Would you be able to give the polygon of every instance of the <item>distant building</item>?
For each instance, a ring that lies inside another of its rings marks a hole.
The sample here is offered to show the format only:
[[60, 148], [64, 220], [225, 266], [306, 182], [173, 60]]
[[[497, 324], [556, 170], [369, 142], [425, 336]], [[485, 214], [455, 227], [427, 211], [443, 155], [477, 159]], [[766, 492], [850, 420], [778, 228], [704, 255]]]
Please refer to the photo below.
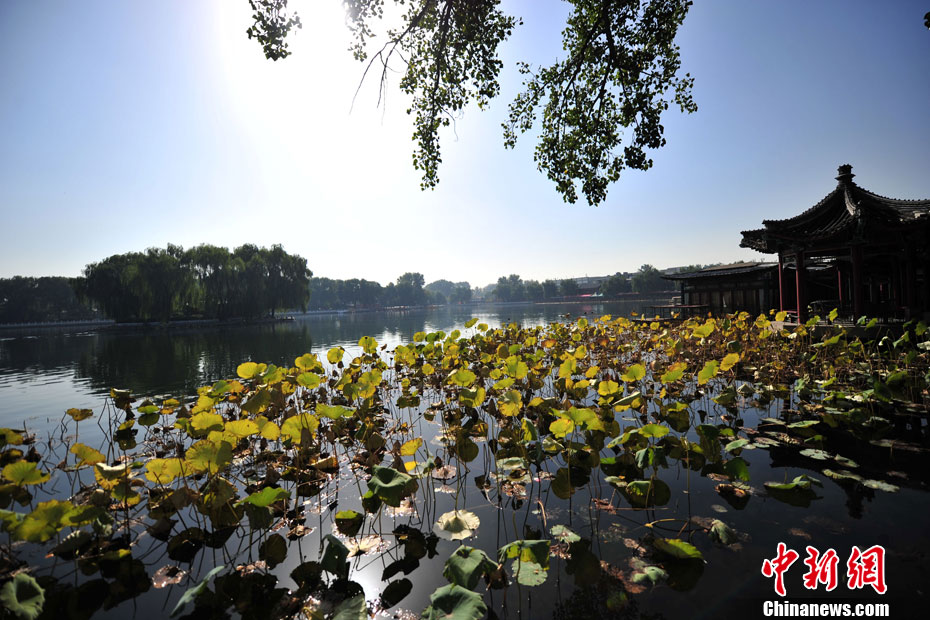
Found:
[[678, 273], [663, 275], [664, 279], [680, 284], [681, 310], [688, 314], [702, 314], [710, 312], [716, 315], [738, 311], [745, 311], [755, 314], [766, 312], [777, 305], [778, 299], [777, 263], [742, 262], [710, 267], [697, 271]]
[[809, 305], [817, 312], [827, 312], [835, 306], [845, 315], [851, 317], [866, 315], [884, 318], [907, 318], [920, 315], [930, 310], [930, 200], [903, 200], [884, 197], [864, 189], [853, 182], [852, 165], [839, 166], [836, 188], [819, 202], [797, 216], [782, 220], [763, 220], [763, 228], [742, 232], [741, 246], [777, 256], [776, 275], [778, 286], [777, 307], [795, 312], [804, 321]]

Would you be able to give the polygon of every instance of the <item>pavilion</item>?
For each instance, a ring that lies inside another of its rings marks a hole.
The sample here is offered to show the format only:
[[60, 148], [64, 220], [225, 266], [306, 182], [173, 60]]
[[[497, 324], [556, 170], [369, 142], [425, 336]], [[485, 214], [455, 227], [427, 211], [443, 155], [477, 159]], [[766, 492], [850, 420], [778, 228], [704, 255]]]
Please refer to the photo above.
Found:
[[842, 316], [855, 318], [866, 315], [887, 319], [905, 319], [921, 315], [930, 309], [930, 199], [906, 200], [884, 197], [860, 187], [853, 181], [852, 165], [846, 164], [839, 167], [836, 188], [819, 202], [799, 215], [783, 220], [763, 220], [764, 228], [742, 232], [741, 246], [777, 256], [778, 301], [780, 309], [795, 311], [799, 320], [806, 320], [808, 307], [827, 312], [836, 306]]

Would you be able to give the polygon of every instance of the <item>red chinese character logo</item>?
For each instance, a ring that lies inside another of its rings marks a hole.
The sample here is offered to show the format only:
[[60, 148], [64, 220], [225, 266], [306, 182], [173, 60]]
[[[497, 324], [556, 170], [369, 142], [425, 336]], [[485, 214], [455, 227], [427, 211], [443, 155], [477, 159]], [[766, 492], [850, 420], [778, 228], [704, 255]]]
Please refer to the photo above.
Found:
[[808, 566], [809, 570], [803, 577], [804, 586], [808, 589], [813, 590], [817, 589], [818, 583], [822, 583], [826, 585], [826, 590], [831, 591], [837, 587], [837, 571], [838, 557], [834, 549], [830, 549], [821, 556], [815, 547], [806, 546], [808, 557], [804, 560], [804, 564]]
[[778, 595], [782, 596], [786, 596], [783, 575], [799, 557], [799, 554], [793, 550], [787, 548], [784, 543], [778, 543], [777, 554], [775, 558], [771, 560], [764, 560], [761, 571], [765, 577], [770, 577], [775, 576], [775, 590]]
[[854, 546], [847, 562], [848, 578], [847, 588], [852, 589], [858, 589], [870, 584], [878, 594], [884, 594], [887, 589], [884, 577], [884, 561], [885, 549], [879, 545], [875, 545], [864, 551], [860, 551], [858, 547]]

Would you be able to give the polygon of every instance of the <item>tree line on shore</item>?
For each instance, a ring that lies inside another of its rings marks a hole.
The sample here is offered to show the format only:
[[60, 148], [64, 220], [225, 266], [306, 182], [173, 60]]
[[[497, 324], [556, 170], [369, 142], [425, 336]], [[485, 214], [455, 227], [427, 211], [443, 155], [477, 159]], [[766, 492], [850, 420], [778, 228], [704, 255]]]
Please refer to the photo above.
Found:
[[169, 244], [166, 248], [150, 248], [145, 251], [117, 254], [86, 266], [81, 277], [17, 277], [0, 279], [0, 323], [38, 322], [108, 318], [121, 322], [161, 322], [179, 319], [217, 319], [273, 317], [278, 310], [325, 310], [456, 304], [474, 301], [553, 301], [596, 292], [609, 299], [628, 293], [648, 293], [669, 290], [672, 286], [661, 278], [662, 272], [648, 264], [635, 273], [617, 273], [609, 277], [593, 279], [582, 288], [577, 279], [523, 280], [517, 273], [502, 277], [483, 288], [474, 288], [467, 282], [453, 282], [442, 279], [426, 284], [423, 274], [408, 271], [387, 285], [359, 278], [343, 280], [312, 276], [305, 258], [287, 253], [279, 244], [266, 248], [248, 244], [232, 249], [204, 244], [188, 249]]

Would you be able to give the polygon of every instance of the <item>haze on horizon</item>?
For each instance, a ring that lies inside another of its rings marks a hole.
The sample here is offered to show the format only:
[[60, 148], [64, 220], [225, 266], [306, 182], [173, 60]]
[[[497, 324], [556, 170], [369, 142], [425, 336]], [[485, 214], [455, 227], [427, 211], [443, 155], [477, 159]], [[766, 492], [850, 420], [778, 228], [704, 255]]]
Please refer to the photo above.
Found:
[[303, 255], [316, 276], [392, 281], [406, 271], [422, 272], [427, 282], [444, 279], [482, 285], [511, 273], [538, 280], [634, 271], [647, 262], [658, 267], [767, 258], [739, 247], [739, 231], [759, 227], [762, 219], [791, 218], [831, 192], [838, 164], [851, 163], [863, 188], [898, 198], [930, 198], [930, 34], [922, 23], [927, 3], [911, 0], [888, 3], [836, 1], [695, 2], [678, 37], [684, 70], [695, 76], [695, 115], [669, 110], [663, 120], [667, 146], [653, 153], [653, 170], [623, 174], [602, 206], [566, 205], [532, 161], [533, 135], [525, 135], [513, 152], [503, 149], [500, 126], [520, 85], [515, 61], [546, 62], [559, 55], [566, 5], [554, 0], [504, 0], [503, 8], [525, 22], [502, 47], [501, 94], [484, 113], [473, 107], [443, 137], [439, 188], [423, 192], [411, 163], [411, 128], [403, 95], [391, 83], [384, 108], [377, 108], [376, 82], [369, 79], [351, 105], [363, 67], [350, 56], [341, 2], [290, 1], [305, 25], [289, 38], [293, 56], [271, 63], [244, 33], [251, 21], [248, 1], [137, 3], [8, 0], [0, 5], [0, 120], [4, 128], [0, 149], [0, 276], [79, 275], [84, 265], [114, 254], [174, 243], [187, 247], [207, 243], [224, 246], [282, 244], [288, 252]]

